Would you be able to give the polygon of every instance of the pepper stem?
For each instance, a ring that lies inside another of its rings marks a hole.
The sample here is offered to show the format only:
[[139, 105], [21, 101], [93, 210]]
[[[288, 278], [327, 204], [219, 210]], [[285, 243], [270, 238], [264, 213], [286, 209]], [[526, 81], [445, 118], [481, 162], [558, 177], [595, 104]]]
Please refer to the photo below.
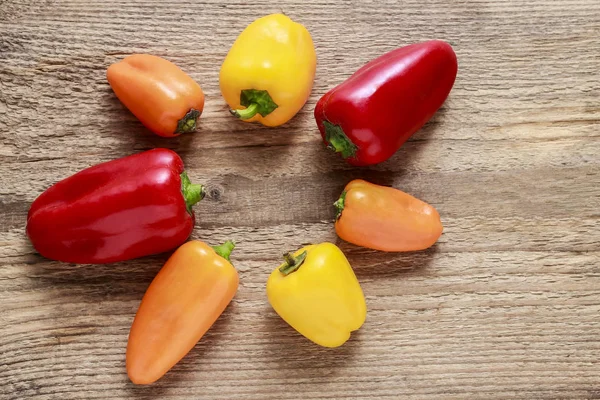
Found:
[[328, 121], [324, 120], [323, 123], [325, 130], [325, 139], [328, 144], [328, 148], [336, 152], [341, 154], [343, 158], [354, 158], [358, 149], [358, 148], [348, 137], [344, 132], [341, 126], [332, 124]]
[[252, 103], [245, 109], [230, 110], [230, 113], [238, 118], [242, 119], [243, 120], [249, 119], [256, 115], [258, 113], [258, 109], [259, 107], [257, 103]]
[[273, 100], [267, 90], [249, 89], [243, 89], [240, 94], [240, 105], [247, 108], [243, 109], [234, 109], [230, 110], [231, 114], [243, 120], [249, 119], [253, 117], [257, 114], [259, 114], [263, 117], [265, 117], [275, 110], [278, 106]]
[[229, 240], [224, 243], [218, 246], [214, 246], [212, 247], [215, 252], [220, 256], [225, 259], [225, 260], [230, 261], [230, 255], [232, 251], [235, 247], [235, 243], [233, 241]]
[[192, 108], [187, 112], [185, 116], [178, 121], [177, 128], [175, 133], [187, 133], [196, 131], [197, 119], [201, 116], [201, 112]]
[[345, 204], [345, 199], [347, 192], [343, 191], [338, 200], [333, 204], [337, 211], [336, 212], [336, 221], [341, 217]]
[[186, 172], [184, 171], [180, 174], [181, 182], [181, 191], [185, 201], [188, 213], [192, 214], [192, 206], [204, 198], [205, 194], [204, 186], [200, 184], [192, 184]]
[[307, 255], [307, 251], [305, 251], [296, 257], [291, 253], [284, 254], [285, 264], [280, 267], [279, 270], [284, 276], [286, 276], [295, 271], [302, 265], [305, 260]]

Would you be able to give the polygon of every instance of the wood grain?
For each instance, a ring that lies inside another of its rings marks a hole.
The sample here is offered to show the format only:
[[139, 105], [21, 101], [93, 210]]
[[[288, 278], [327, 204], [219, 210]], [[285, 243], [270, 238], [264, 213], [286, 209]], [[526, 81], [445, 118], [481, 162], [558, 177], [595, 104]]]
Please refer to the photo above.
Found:
[[[140, 398], [205, 399], [600, 398], [600, 4], [595, 0], [469, 1], [280, 1], [269, 5], [231, 0], [163, 1], [5, 0], [0, 5], [0, 399], [101, 399]], [[104, 266], [74, 265], [49, 261], [36, 254], [24, 234], [27, 207], [49, 185], [89, 165], [159, 146], [175, 149], [183, 157], [192, 180], [208, 184], [209, 195], [196, 209], [198, 224], [192, 237], [215, 243], [231, 237], [239, 244], [232, 258], [242, 283], [235, 300], [195, 349], [163, 379], [151, 387], [135, 387], [125, 377], [124, 356], [128, 330], [142, 295], [168, 254]], [[371, 59], [398, 46], [434, 38], [450, 41], [459, 57], [459, 76], [445, 107], [390, 160], [372, 168], [352, 168], [323, 148], [311, 113], [319, 96]], [[308, 27], [317, 46], [318, 70], [312, 97], [300, 114], [284, 127], [269, 129], [236, 121], [228, 115], [218, 87], [219, 65], [240, 30], [257, 17], [280, 10]], [[329, 240], [338, 243], [349, 257], [366, 294], [369, 311], [366, 324], [344, 347], [333, 350], [319, 348], [302, 338], [277, 317], [267, 304], [264, 286], [269, 272], [278, 264], [281, 253], [307, 243]], [[358, 177], [401, 188], [437, 206], [446, 228], [437, 246], [420, 253], [382, 254], [339, 242], [332, 228], [332, 204], [347, 181]], [[150, 135], [116, 99], [104, 78], [107, 66], [133, 52], [155, 53], [175, 62], [201, 84], [208, 98], [199, 133], [169, 140]]]

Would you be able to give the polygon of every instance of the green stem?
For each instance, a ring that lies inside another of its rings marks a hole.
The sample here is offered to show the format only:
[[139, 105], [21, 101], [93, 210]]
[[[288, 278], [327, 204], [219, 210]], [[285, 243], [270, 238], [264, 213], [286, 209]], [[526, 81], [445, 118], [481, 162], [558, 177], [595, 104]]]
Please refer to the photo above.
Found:
[[196, 127], [197, 119], [200, 117], [201, 113], [200, 111], [194, 109], [190, 109], [183, 118], [178, 121], [177, 129], [176, 129], [175, 133], [187, 133], [196, 131]]
[[354, 158], [358, 149], [358, 148], [348, 137], [344, 132], [341, 126], [332, 124], [328, 121], [324, 120], [323, 123], [325, 130], [325, 139], [328, 144], [328, 148], [329, 148], [337, 153], [341, 153], [343, 158]]
[[215, 252], [220, 256], [225, 259], [225, 260], [230, 261], [230, 255], [232, 251], [235, 247], [235, 243], [233, 241], [229, 240], [224, 243], [218, 246], [214, 246], [212, 247]]
[[258, 109], [259, 107], [257, 103], [252, 103], [245, 109], [230, 110], [231, 114], [243, 120], [249, 119], [256, 115], [258, 113]]
[[343, 191], [339, 198], [335, 203], [334, 201], [334, 206], [336, 209], [336, 221], [341, 217], [345, 204], [345, 199], [347, 192]]
[[285, 264], [280, 267], [279, 270], [284, 276], [286, 276], [295, 271], [302, 265], [305, 260], [307, 255], [307, 251], [305, 251], [295, 258], [292, 253], [288, 253], [284, 254]]
[[181, 182], [181, 191], [185, 201], [188, 213], [192, 214], [192, 206], [204, 198], [205, 195], [204, 186], [200, 184], [192, 184], [186, 172], [184, 171], [180, 174]]

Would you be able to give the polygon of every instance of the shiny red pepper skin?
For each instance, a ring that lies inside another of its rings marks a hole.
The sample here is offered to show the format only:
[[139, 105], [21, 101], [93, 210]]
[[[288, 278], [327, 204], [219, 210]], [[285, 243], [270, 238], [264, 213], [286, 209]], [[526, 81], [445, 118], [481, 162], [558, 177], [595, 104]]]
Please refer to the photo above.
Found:
[[[193, 230], [195, 220], [193, 212], [189, 211], [182, 190], [182, 180], [189, 184], [181, 158], [170, 149], [155, 149], [96, 165], [84, 170], [51, 186], [34, 201], [28, 213], [27, 234], [36, 250], [44, 257], [65, 262], [99, 264], [126, 260], [170, 250], [184, 243]], [[194, 188], [193, 202], [202, 199], [203, 191], [201, 185], [187, 185], [186, 189]]]
[[376, 164], [384, 161], [391, 157], [409, 137], [422, 127], [443, 104], [453, 86], [457, 72], [457, 61], [456, 56], [450, 45], [441, 41], [429, 41], [396, 49], [366, 64], [344, 82], [328, 92], [318, 101], [314, 113], [321, 134], [326, 145], [333, 150], [340, 153], [351, 165], [362, 166]]

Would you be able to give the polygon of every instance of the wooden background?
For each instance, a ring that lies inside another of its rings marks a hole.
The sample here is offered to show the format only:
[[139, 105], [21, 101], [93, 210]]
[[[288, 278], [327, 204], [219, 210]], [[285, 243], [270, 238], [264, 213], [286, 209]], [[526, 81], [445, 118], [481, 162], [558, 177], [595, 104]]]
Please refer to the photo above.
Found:
[[[600, 3], [596, 0], [542, 1], [364, 0], [337, 2], [323, 0], [254, 2], [211, 0], [179, 1], [3, 0], [0, 9], [0, 399], [102, 399], [133, 398], [177, 399], [458, 398], [600, 398]], [[124, 360], [128, 331], [141, 297], [168, 254], [104, 266], [72, 265], [49, 261], [36, 254], [24, 234], [27, 209], [36, 196], [52, 184], [90, 165], [156, 147], [173, 148], [183, 157], [192, 180], [208, 184], [208, 197], [195, 207], [198, 223], [192, 237], [216, 244], [230, 237], [239, 244], [232, 258], [242, 281], [233, 303], [191, 353], [153, 387], [136, 387], [126, 379]], [[372, 168], [353, 168], [323, 148], [311, 113], [318, 98], [372, 58], [397, 47], [432, 38], [448, 40], [458, 52], [459, 76], [445, 107], [390, 160]], [[220, 64], [238, 33], [256, 17], [280, 10], [307, 26], [317, 46], [318, 68], [312, 96], [301, 113], [284, 127], [271, 129], [234, 120], [228, 113], [217, 84]], [[339, 243], [353, 265], [367, 298], [369, 312], [365, 325], [345, 346], [333, 350], [316, 347], [287, 326], [269, 307], [264, 290], [266, 279], [285, 251], [320, 240]], [[382, 254], [339, 242], [333, 230], [333, 202], [349, 180], [359, 177], [400, 188], [436, 206], [446, 229], [436, 247], [413, 254]], [[199, 133], [169, 140], [150, 135], [116, 99], [104, 77], [108, 65], [134, 52], [158, 54], [176, 63], [201, 84], [208, 98]]]

